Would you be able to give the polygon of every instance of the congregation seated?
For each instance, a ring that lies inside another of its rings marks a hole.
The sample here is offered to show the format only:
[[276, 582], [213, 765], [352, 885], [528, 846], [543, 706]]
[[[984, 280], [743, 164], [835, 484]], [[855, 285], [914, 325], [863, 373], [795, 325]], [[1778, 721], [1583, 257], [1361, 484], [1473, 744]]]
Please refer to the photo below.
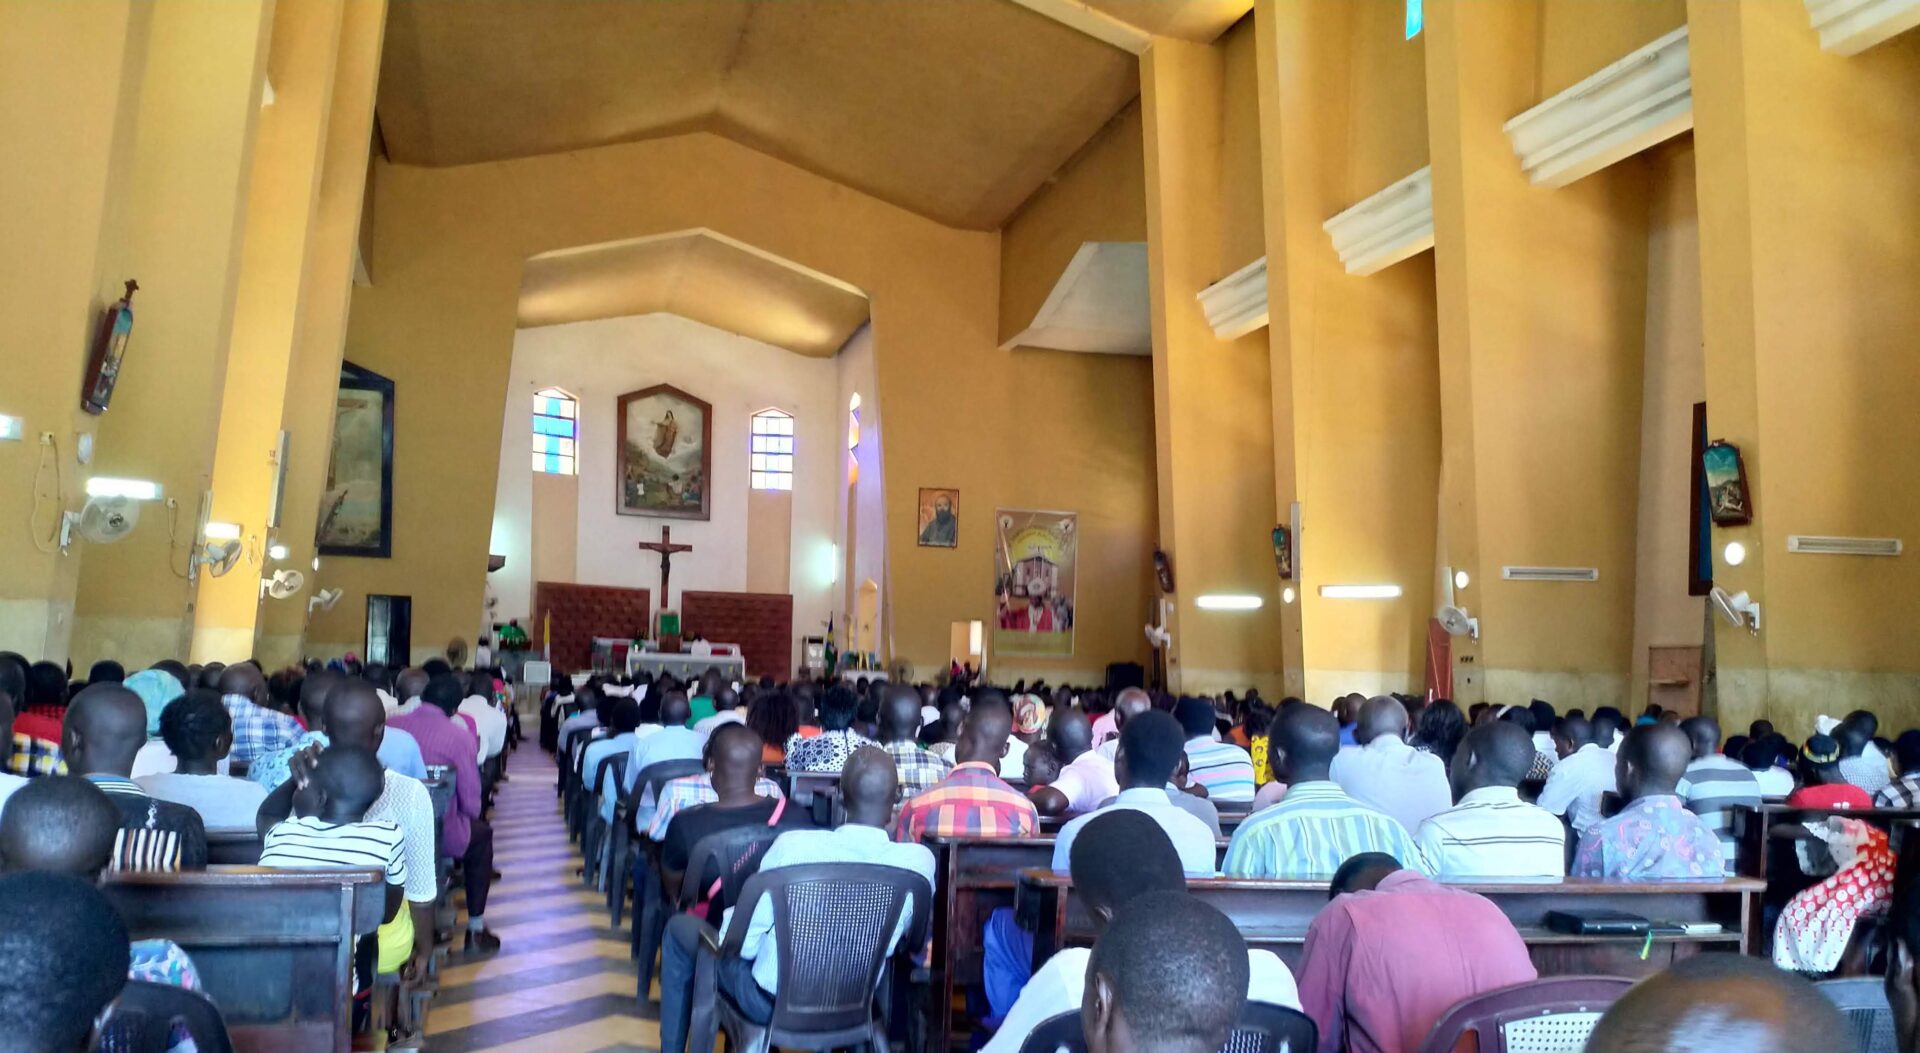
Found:
[[1483, 896], [1439, 885], [1389, 855], [1366, 853], [1345, 861], [1330, 883], [1331, 903], [1315, 917], [1308, 930], [1297, 975], [1303, 1008], [1319, 1028], [1319, 1053], [1415, 1053], [1435, 1022], [1454, 1004], [1472, 995], [1535, 979], [1538, 974], [1524, 942], [1508, 917]]
[[1041, 815], [1089, 812], [1122, 791], [1116, 773], [1116, 762], [1102, 756], [1093, 749], [1091, 721], [1079, 710], [1066, 708], [1053, 712], [1048, 731], [1048, 742], [1060, 764], [1059, 771], [1043, 781], [1036, 773], [1031, 758], [1028, 763], [1029, 795]]
[[1843, 1048], [1837, 1043], [1852, 1030], [1832, 1003], [1806, 981], [1751, 957], [1712, 954], [1689, 957], [1656, 977], [1634, 987], [1605, 1011], [1589, 1036], [1585, 1053], [1688, 1053], [1699, 1050], [1739, 1050], [1743, 1053], [1792, 1053]]
[[1518, 787], [1531, 769], [1535, 749], [1531, 737], [1515, 724], [1499, 721], [1473, 729], [1461, 742], [1454, 759], [1454, 783], [1460, 792], [1457, 805], [1428, 817], [1415, 831], [1415, 841], [1429, 869], [1442, 879], [1558, 877], [1565, 873], [1566, 829], [1557, 817], [1536, 805], [1521, 800]]
[[1874, 796], [1874, 807], [1879, 808], [1913, 808], [1920, 804], [1920, 730], [1910, 729], [1901, 733], [1895, 741], [1895, 756], [1899, 769], [1899, 776]]
[[1566, 817], [1574, 833], [1582, 838], [1601, 821], [1601, 798], [1616, 790], [1616, 759], [1610, 748], [1619, 724], [1618, 718], [1610, 714], [1597, 713], [1593, 721], [1571, 714], [1561, 721], [1554, 737], [1559, 757], [1536, 802], [1551, 813]]
[[[643, 828], [651, 840], [663, 843], [674, 819], [685, 810], [716, 801], [719, 797], [712, 776], [712, 737], [704, 737], [701, 759], [706, 771], [670, 779], [662, 785]], [[783, 799], [785, 795], [778, 784], [756, 770], [753, 790], [756, 795], [768, 799]]]
[[[890, 842], [885, 830], [892, 815], [897, 789], [897, 773], [891, 757], [878, 747], [862, 747], [845, 758], [840, 786], [847, 821], [835, 830], [793, 830], [781, 834], [763, 856], [758, 869], [762, 873], [793, 866], [841, 862], [897, 867], [934, 881], [934, 859], [926, 846]], [[780, 976], [772, 903], [762, 900], [755, 908], [740, 956], [719, 960], [718, 987], [749, 1020], [763, 1023], [770, 1018]], [[687, 1047], [695, 955], [706, 922], [688, 913], [669, 920], [661, 952], [660, 1050], [664, 1053], [684, 1053]], [[909, 921], [904, 914], [888, 945], [890, 953]], [[732, 918], [730, 908], [716, 926], [724, 932]], [[751, 744], [740, 738], [741, 748]]]
[[152, 797], [130, 778], [134, 758], [146, 741], [146, 709], [137, 695], [120, 684], [102, 683], [84, 688], [69, 702], [63, 726], [62, 751], [68, 769], [98, 786], [117, 806], [122, 820], [111, 864], [112, 870], [173, 870], [205, 868], [207, 861], [207, 843], [204, 822], [192, 808]]
[[1685, 733], [1669, 723], [1637, 725], [1627, 736], [1617, 759], [1617, 783], [1625, 804], [1615, 816], [1603, 820], [1582, 836], [1570, 871], [1574, 876], [1629, 881], [1718, 877], [1722, 872], [1722, 848], [1712, 829], [1684, 805], [1675, 792], [1692, 756], [1692, 747]]
[[953, 763], [930, 753], [919, 744], [918, 739], [922, 727], [921, 696], [911, 685], [888, 685], [883, 688], [878, 720], [877, 737], [880, 745], [895, 761], [902, 799], [910, 798], [926, 790], [946, 776]]
[[509, 720], [506, 713], [494, 703], [494, 681], [490, 669], [473, 669], [466, 674], [466, 694], [459, 705], [457, 712], [471, 723], [479, 741], [480, 753], [479, 760], [483, 763], [501, 755], [506, 748]]
[[997, 775], [997, 764], [1008, 754], [1013, 715], [1003, 696], [982, 694], [973, 704], [961, 726], [955, 749], [955, 765], [945, 778], [902, 804], [892, 827], [895, 840], [914, 844], [927, 837], [1020, 837], [1033, 835], [1038, 830], [1038, 814], [1031, 801]]
[[1358, 746], [1341, 750], [1334, 758], [1330, 770], [1331, 779], [1351, 798], [1393, 818], [1409, 831], [1415, 831], [1426, 818], [1447, 808], [1451, 804], [1447, 768], [1437, 757], [1413, 749], [1406, 741], [1410, 722], [1406, 708], [1397, 698], [1382, 696], [1368, 700], [1360, 709], [1355, 735]]
[[1786, 803], [1791, 807], [1864, 809], [1872, 807], [1872, 799], [1866, 790], [1848, 780], [1841, 766], [1842, 748], [1838, 740], [1829, 735], [1817, 733], [1808, 738], [1801, 748], [1798, 772], [1800, 787], [1788, 796]]
[[[26, 665], [15, 656], [0, 654], [0, 746], [7, 746], [7, 755], [0, 755], [0, 760], [10, 760], [13, 752], [11, 745], [15, 740], [16, 708], [24, 697]], [[4, 812], [5, 803], [12, 794], [26, 784], [26, 777], [11, 770], [11, 764], [0, 763], [0, 813]]]
[[[642, 735], [637, 732], [630, 749], [630, 758], [623, 791], [631, 792], [642, 771], [651, 765], [669, 760], [696, 760], [702, 758], [707, 736], [686, 726], [690, 716], [690, 703], [683, 691], [667, 690], [660, 698], [656, 724], [649, 725], [658, 729]], [[609, 703], [608, 720], [613, 715]]]
[[[590, 783], [600, 776], [600, 765], [607, 759], [623, 753], [630, 754], [637, 740], [635, 731], [641, 724], [640, 704], [630, 698], [608, 697], [603, 699], [606, 710], [604, 733], [590, 740], [582, 751], [581, 770], [582, 778]], [[603, 783], [586, 786], [587, 792], [598, 799], [598, 809], [603, 820], [611, 822], [619, 795], [619, 781], [613, 779], [610, 773]]]
[[1885, 788], [1892, 779], [1886, 757], [1874, 741], [1878, 728], [1878, 718], [1870, 711], [1862, 709], [1849, 713], [1832, 732], [1840, 747], [1839, 769], [1842, 776], [1847, 782], [1863, 790], [1870, 798]]
[[1326, 710], [1303, 704], [1283, 711], [1276, 720], [1273, 733], [1283, 755], [1280, 779], [1288, 785], [1285, 797], [1278, 803], [1254, 813], [1235, 830], [1222, 865], [1222, 872], [1233, 877], [1330, 877], [1351, 856], [1375, 851], [1413, 862], [1422, 859], [1409, 833], [1398, 821], [1353, 799], [1330, 778], [1331, 765], [1340, 747], [1338, 720]]
[[75, 878], [41, 871], [0, 876], [0, 1033], [5, 1036], [6, 1048], [41, 1053], [80, 1053], [90, 1048], [94, 1025], [127, 982], [130, 957], [128, 929], [106, 898], [91, 883]]
[[1136, 811], [1146, 816], [1168, 838], [1186, 873], [1205, 876], [1215, 873], [1215, 832], [1178, 803], [1189, 795], [1167, 789], [1184, 746], [1183, 728], [1168, 714], [1151, 711], [1129, 720], [1122, 731], [1120, 752], [1114, 766], [1121, 788], [1117, 795], [1094, 811], [1078, 816], [1061, 827], [1056, 838], [1051, 867], [1056, 870], [1067, 870], [1078, 837], [1096, 820], [1115, 811]]
[[790, 772], [839, 772], [854, 750], [876, 744], [853, 725], [860, 709], [860, 698], [851, 690], [841, 685], [828, 689], [819, 705], [820, 734], [809, 738], [797, 734], [785, 743], [786, 765]]
[[1129, 687], [1123, 689], [1114, 696], [1112, 708], [1106, 716], [1109, 720], [1109, 729], [1102, 738], [1098, 732], [1095, 737], [1102, 739], [1095, 751], [1111, 762], [1117, 757], [1119, 735], [1128, 719], [1154, 708], [1151, 696], [1143, 688]]
[[484, 918], [493, 865], [493, 838], [491, 825], [483, 814], [483, 791], [477, 761], [479, 746], [471, 730], [455, 717], [465, 693], [464, 686], [452, 673], [431, 678], [420, 696], [423, 704], [411, 713], [403, 713], [388, 719], [389, 726], [398, 725], [416, 740], [429, 767], [450, 767], [454, 777], [454, 800], [441, 819], [441, 852], [461, 861], [466, 883], [468, 922], [464, 945], [466, 953], [490, 953], [499, 949], [499, 938], [488, 930]]
[[763, 763], [779, 765], [785, 762], [785, 744], [789, 738], [801, 732], [797, 700], [785, 690], [769, 689], [760, 692], [749, 705], [743, 723], [761, 737]]
[[232, 720], [233, 743], [230, 752], [234, 763], [246, 765], [294, 745], [305, 730], [291, 715], [269, 707], [267, 680], [258, 667], [247, 661], [223, 667], [218, 676], [217, 688]]
[[668, 899], [679, 897], [683, 874], [693, 862], [692, 851], [706, 837], [743, 826], [774, 827], [782, 830], [811, 827], [811, 821], [803, 809], [790, 808], [784, 796], [763, 794], [762, 764], [757, 735], [740, 724], [719, 727], [708, 740], [706, 780], [714, 795], [712, 800], [676, 810], [666, 825], [660, 854], [663, 888]]
[[[1136, 898], [1157, 893], [1185, 897], [1187, 866], [1149, 810], [1117, 807], [1090, 816], [1072, 843], [1067, 868], [1072, 875], [1076, 893], [1099, 934]], [[986, 1053], [1017, 1053], [1035, 1026], [1057, 1013], [1082, 1008], [1091, 953], [1087, 948], [1069, 947], [1055, 952], [1028, 980], [985, 1049]], [[1298, 1009], [1301, 1003], [1292, 972], [1269, 950], [1248, 950], [1247, 999]]]
[[222, 773], [218, 765], [230, 752], [232, 736], [230, 715], [216, 693], [196, 688], [169, 702], [160, 715], [159, 731], [177, 766], [172, 772], [136, 776], [134, 781], [153, 798], [187, 806], [198, 813], [207, 831], [252, 831], [258, 809], [268, 791], [256, 782]]
[[1738, 843], [1734, 833], [1734, 808], [1758, 808], [1762, 799], [1759, 782], [1745, 765], [1720, 753], [1721, 728], [1711, 717], [1696, 716], [1681, 722], [1681, 729], [1690, 740], [1694, 756], [1676, 787], [1676, 793], [1687, 808], [1702, 819], [1720, 841], [1723, 858], [1723, 873], [1735, 873]]
[[1185, 750], [1188, 759], [1190, 778], [1205, 790], [1208, 797], [1217, 802], [1247, 803], [1253, 801], [1256, 791], [1251, 757], [1247, 751], [1229, 742], [1215, 740], [1215, 709], [1206, 699], [1183, 698], [1176, 704], [1174, 715], [1187, 735]]

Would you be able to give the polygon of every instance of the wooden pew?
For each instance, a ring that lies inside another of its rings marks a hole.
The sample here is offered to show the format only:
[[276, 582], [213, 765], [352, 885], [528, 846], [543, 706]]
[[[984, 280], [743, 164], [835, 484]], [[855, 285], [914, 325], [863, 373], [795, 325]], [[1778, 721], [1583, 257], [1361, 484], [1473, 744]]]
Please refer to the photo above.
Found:
[[[953, 1001], [957, 992], [981, 984], [983, 959], [982, 933], [985, 922], [996, 908], [1013, 906], [1017, 880], [1024, 870], [1050, 868], [1055, 845], [1054, 835], [1021, 838], [929, 837], [924, 841], [935, 856], [935, 894], [930, 965], [930, 1050], [945, 1051], [954, 1031]], [[1217, 842], [1217, 856], [1224, 854], [1226, 841]]]
[[[1487, 897], [1515, 923], [1542, 976], [1592, 974], [1638, 976], [1651, 974], [1679, 959], [1707, 949], [1752, 953], [1758, 931], [1761, 882], [1750, 878], [1731, 878], [1720, 881], [1689, 882], [1601, 883], [1574, 878], [1448, 883]], [[1328, 901], [1328, 881], [1218, 878], [1189, 878], [1189, 890], [1230, 916], [1250, 944], [1272, 950], [1292, 967], [1297, 967], [1307, 927]], [[1071, 895], [1071, 877], [1041, 867], [1021, 871], [1016, 887], [1016, 914], [1020, 924], [1034, 932], [1035, 968], [1062, 946], [1092, 941], [1090, 921]], [[1548, 931], [1544, 923], [1546, 912], [1558, 909], [1616, 909], [1658, 922], [1715, 922], [1723, 931], [1709, 935], [1657, 934], [1645, 959], [1641, 957], [1646, 938], [1569, 935]]]
[[222, 830], [207, 832], [208, 860], [210, 865], [251, 866], [257, 864], [263, 847], [261, 837], [255, 831]]
[[[1732, 809], [1734, 835], [1737, 843], [1736, 872], [1775, 884], [1789, 875], [1803, 887], [1806, 882], [1793, 860], [1791, 842], [1770, 837], [1770, 829], [1777, 825], [1820, 821], [1832, 816], [1843, 816], [1861, 819], [1891, 832], [1903, 825], [1920, 823], [1920, 809], [1829, 809], [1791, 808], [1782, 803], [1763, 803], [1759, 808], [1737, 807]], [[1775, 863], [1788, 864], [1787, 874], [1781, 874]], [[1900, 846], [1897, 834], [1893, 847], [1897, 850]]]
[[176, 942], [193, 958], [207, 993], [221, 1011], [238, 1053], [346, 1053], [351, 1043], [352, 970], [356, 936], [372, 932], [382, 920], [385, 903], [385, 877], [376, 869], [286, 870], [251, 867], [216, 867], [200, 872], [111, 874], [102, 889], [123, 916], [134, 939], [162, 937]]
[[[1247, 819], [1251, 813], [1242, 806], [1230, 805], [1225, 808], [1220, 809], [1218, 817], [1222, 836], [1230, 838], [1241, 823]], [[1084, 813], [1067, 813], [1055, 816], [1044, 816], [1040, 817], [1041, 833], [1050, 835], [1057, 834], [1058, 830], [1068, 822]]]

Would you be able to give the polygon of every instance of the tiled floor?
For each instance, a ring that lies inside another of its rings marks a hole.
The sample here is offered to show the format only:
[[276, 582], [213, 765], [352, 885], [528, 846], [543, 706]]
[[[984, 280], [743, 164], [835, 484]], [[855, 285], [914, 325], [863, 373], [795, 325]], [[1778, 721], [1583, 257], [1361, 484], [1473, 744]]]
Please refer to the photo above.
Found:
[[528, 742], [509, 757], [510, 781], [501, 788], [492, 816], [496, 837], [496, 867], [504, 874], [493, 890], [486, 917], [503, 942], [502, 953], [486, 961], [463, 963], [456, 956], [442, 974], [442, 989], [429, 1011], [427, 1052], [433, 1053], [627, 1053], [658, 1048], [657, 1007], [637, 1002], [627, 932], [610, 928], [604, 897], [580, 884], [578, 848], [568, 842], [554, 789], [555, 771], [550, 757]]

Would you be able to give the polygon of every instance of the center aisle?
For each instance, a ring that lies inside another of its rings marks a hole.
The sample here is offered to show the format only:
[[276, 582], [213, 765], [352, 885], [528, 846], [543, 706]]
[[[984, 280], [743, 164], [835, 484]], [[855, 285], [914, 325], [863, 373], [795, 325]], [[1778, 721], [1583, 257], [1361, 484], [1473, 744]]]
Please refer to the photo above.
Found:
[[426, 1053], [620, 1053], [658, 1049], [657, 1006], [638, 1004], [634, 997], [635, 970], [626, 931], [610, 928], [604, 896], [584, 886], [578, 876], [579, 848], [568, 841], [556, 794], [554, 760], [529, 740], [509, 758], [510, 781], [501, 787], [490, 817], [495, 831], [496, 867], [503, 875], [489, 899], [487, 922], [502, 939], [502, 953], [485, 961], [463, 963], [456, 954], [442, 971], [442, 989], [429, 1010]]

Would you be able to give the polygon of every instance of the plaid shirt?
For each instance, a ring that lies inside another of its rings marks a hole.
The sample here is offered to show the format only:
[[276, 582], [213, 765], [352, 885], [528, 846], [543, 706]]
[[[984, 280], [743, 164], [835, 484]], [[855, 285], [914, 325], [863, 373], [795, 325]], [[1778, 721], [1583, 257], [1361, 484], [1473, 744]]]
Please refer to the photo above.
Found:
[[258, 705], [244, 695], [229, 694], [222, 696], [222, 701], [232, 720], [232, 744], [230, 756], [233, 761], [248, 764], [259, 758], [292, 746], [305, 731], [292, 716]]
[[[710, 772], [671, 779], [661, 786], [659, 800], [648, 830], [648, 837], [655, 842], [664, 841], [670, 821], [679, 811], [699, 805], [718, 801], [718, 793], [712, 788]], [[765, 777], [756, 780], [755, 793], [759, 797], [776, 798], [784, 796], [778, 784]]]
[[1916, 807], [1916, 802], [1920, 800], [1920, 773], [1906, 775], [1889, 784], [1875, 795], [1873, 803], [1876, 808], [1889, 808], [1910, 809]]
[[897, 769], [900, 799], [905, 800], [922, 793], [947, 776], [952, 766], [948, 760], [932, 754], [915, 743], [909, 741], [885, 742], [882, 747], [893, 757]]
[[914, 843], [926, 836], [1032, 837], [1038, 829], [1038, 813], [1028, 798], [999, 778], [991, 765], [977, 761], [958, 764], [945, 779], [903, 804], [895, 823], [894, 840]]
[[16, 731], [12, 737], [12, 752], [6, 768], [10, 773], [28, 777], [52, 774], [66, 774], [66, 768], [62, 759], [58, 742]]

